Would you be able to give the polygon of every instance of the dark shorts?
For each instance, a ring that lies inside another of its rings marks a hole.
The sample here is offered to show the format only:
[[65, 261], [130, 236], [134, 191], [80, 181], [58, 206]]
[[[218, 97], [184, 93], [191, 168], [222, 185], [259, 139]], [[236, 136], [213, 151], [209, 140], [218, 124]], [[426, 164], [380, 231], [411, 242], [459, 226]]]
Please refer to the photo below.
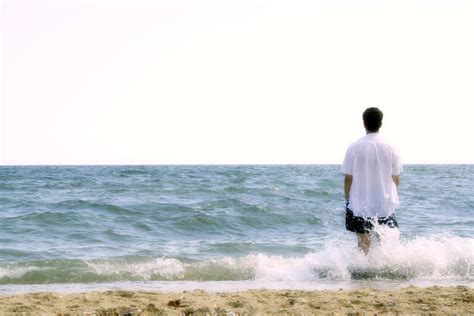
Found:
[[[346, 208], [346, 228], [347, 230], [361, 234], [366, 234], [371, 232], [374, 228], [374, 224], [375, 218], [369, 218], [354, 216], [353, 212], [348, 208]], [[385, 225], [391, 228], [397, 228], [398, 224], [394, 214], [391, 214], [390, 216], [376, 219], [379, 225]]]

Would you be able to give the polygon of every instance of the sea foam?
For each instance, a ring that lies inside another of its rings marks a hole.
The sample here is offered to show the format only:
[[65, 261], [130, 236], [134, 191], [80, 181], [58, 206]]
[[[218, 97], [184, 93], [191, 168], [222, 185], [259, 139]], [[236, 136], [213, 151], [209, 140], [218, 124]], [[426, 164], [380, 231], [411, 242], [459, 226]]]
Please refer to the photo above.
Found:
[[355, 240], [342, 237], [326, 241], [322, 247], [303, 256], [286, 256], [257, 253], [239, 257], [219, 257], [203, 260], [195, 260], [183, 258], [138, 258], [132, 257], [111, 259], [43, 261], [37, 262], [0, 264], [0, 284], [28, 284], [43, 283], [53, 280], [58, 283], [129, 281], [238, 281], [295, 282], [302, 281], [368, 279], [413, 280], [474, 280], [474, 239], [455, 236], [422, 236], [409, 239], [400, 238], [396, 234], [389, 236], [382, 236], [380, 242], [375, 242], [367, 256], [355, 247]]

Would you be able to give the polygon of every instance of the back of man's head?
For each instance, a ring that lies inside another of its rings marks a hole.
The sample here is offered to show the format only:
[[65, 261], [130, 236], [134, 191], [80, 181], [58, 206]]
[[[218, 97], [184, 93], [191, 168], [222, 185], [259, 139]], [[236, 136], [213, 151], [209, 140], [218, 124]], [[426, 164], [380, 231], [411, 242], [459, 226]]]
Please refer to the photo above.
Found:
[[365, 110], [363, 114], [363, 118], [364, 124], [365, 127], [368, 132], [378, 132], [382, 124], [383, 114], [381, 110], [379, 108], [375, 107], [370, 107]]

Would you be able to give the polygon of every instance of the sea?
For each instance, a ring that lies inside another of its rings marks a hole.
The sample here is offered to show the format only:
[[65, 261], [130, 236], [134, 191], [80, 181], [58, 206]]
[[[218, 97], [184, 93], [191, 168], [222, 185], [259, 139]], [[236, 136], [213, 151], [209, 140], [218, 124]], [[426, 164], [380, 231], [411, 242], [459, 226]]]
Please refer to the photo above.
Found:
[[214, 292], [253, 289], [297, 289], [306, 290], [372, 288], [391, 289], [409, 286], [474, 286], [474, 165], [405, 165], [399, 190], [401, 204], [396, 213], [399, 229], [376, 228], [373, 246], [367, 257], [356, 248], [356, 235], [345, 230], [345, 202], [343, 196], [343, 178], [339, 165], [146, 165], [142, 166], [0, 166], [0, 294], [46, 291], [71, 292], [126, 289], [131, 290], [180, 291], [199, 289]]

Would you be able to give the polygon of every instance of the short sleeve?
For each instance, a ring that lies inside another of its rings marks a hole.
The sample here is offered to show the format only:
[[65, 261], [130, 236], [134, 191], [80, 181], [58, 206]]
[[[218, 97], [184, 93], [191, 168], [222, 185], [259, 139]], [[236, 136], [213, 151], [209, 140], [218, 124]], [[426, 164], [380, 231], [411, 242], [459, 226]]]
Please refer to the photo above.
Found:
[[344, 160], [342, 166], [341, 170], [343, 174], [352, 175], [353, 171], [353, 165], [354, 157], [353, 153], [352, 146], [347, 149]]
[[392, 175], [395, 176], [396, 176], [400, 175], [403, 170], [403, 167], [401, 163], [401, 159], [398, 150], [394, 149], [393, 152], [393, 156], [392, 171]]

